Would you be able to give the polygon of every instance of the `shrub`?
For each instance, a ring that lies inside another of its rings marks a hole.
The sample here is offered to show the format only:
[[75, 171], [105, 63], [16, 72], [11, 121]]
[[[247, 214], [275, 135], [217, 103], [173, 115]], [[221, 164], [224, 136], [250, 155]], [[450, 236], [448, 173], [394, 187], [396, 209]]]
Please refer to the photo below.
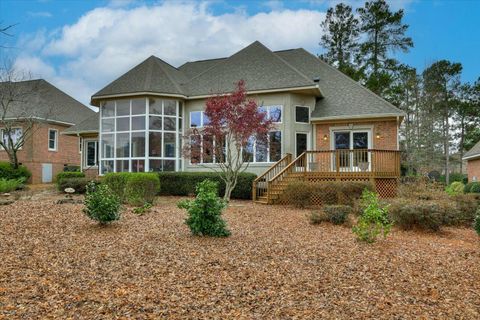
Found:
[[476, 183], [478, 182], [468, 182], [470, 183], [466, 183], [464, 189], [464, 193], [470, 193], [471, 187]]
[[80, 166], [74, 165], [66, 165], [68, 166], [64, 166], [63, 171], [66, 172], [80, 172]]
[[31, 172], [24, 166], [20, 165], [17, 169], [14, 169], [12, 165], [8, 162], [0, 161], [0, 177], [8, 180], [15, 179], [24, 178], [24, 182], [28, 181], [28, 180], [31, 176]]
[[450, 194], [451, 196], [463, 194], [464, 190], [465, 187], [463, 183], [459, 181], [454, 181], [456, 182], [453, 182], [448, 186], [445, 188], [445, 190], [449, 196]]
[[6, 193], [17, 190], [22, 188], [25, 180], [24, 178], [14, 179], [10, 179], [0, 178], [0, 193]]
[[[454, 182], [460, 182], [464, 183], [464, 182], [466, 179], [466, 175], [461, 173], [450, 173], [449, 178], [449, 182], [450, 184]], [[440, 182], [445, 183], [446, 183], [446, 176], [444, 175], [442, 175], [439, 180]]]
[[112, 192], [108, 186], [104, 184], [96, 184], [92, 182], [87, 185], [87, 192], [85, 198], [85, 205], [84, 212], [89, 218], [98, 222], [102, 225], [104, 225], [120, 219], [120, 211], [121, 205], [120, 200], [116, 194]]
[[124, 194], [127, 202], [132, 205], [138, 206], [142, 205], [146, 203], [153, 204], [155, 197], [158, 193], [160, 188], [159, 176], [155, 173], [131, 173], [127, 178]]
[[86, 192], [86, 188], [88, 183], [89, 183], [89, 179], [85, 177], [75, 177], [73, 178], [64, 178], [57, 181], [57, 185], [59, 190], [63, 192], [66, 188], [72, 188], [76, 191], [74, 192], [77, 193], [82, 194]]
[[449, 207], [452, 207], [452, 203], [450, 199], [445, 201], [444, 206], [449, 209], [445, 213], [444, 223], [450, 225], [462, 225], [466, 226], [471, 224], [474, 220], [477, 209], [479, 205], [479, 201], [474, 194], [462, 194], [454, 197], [454, 209], [450, 209]]
[[65, 189], [61, 187], [63, 178], [64, 179], [79, 178], [84, 178], [85, 176], [86, 175], [82, 172], [60, 172], [56, 175], [55, 180], [56, 184], [59, 191], [63, 191]]
[[352, 182], [348, 181], [340, 182], [314, 182], [296, 181], [288, 184], [282, 195], [282, 198], [284, 202], [290, 203], [296, 207], [303, 208], [310, 206], [316, 203], [320, 203], [323, 205], [333, 205], [338, 204], [343, 205], [354, 206], [355, 202], [361, 195], [364, 189], [373, 190], [374, 188], [371, 183], [363, 182]]
[[178, 203], [178, 207], [187, 210], [188, 217], [185, 221], [194, 235], [200, 235], [220, 237], [230, 236], [230, 232], [227, 228], [226, 223], [221, 216], [222, 210], [226, 207], [226, 203], [218, 197], [218, 183], [209, 180], [205, 180], [196, 185], [196, 198], [193, 200], [183, 200]]
[[388, 205], [384, 206], [379, 203], [378, 195], [372, 191], [364, 190], [361, 198], [362, 204], [365, 208], [360, 217], [356, 225], [351, 229], [357, 236], [359, 240], [369, 243], [375, 242], [379, 234], [383, 233], [383, 236], [386, 237], [390, 231], [392, 225], [388, 215]]
[[[225, 184], [218, 173], [210, 172], [159, 172], [158, 175], [160, 179], [161, 188], [160, 195], [186, 196], [195, 194], [195, 186], [206, 179], [213, 181], [218, 183], [218, 194], [223, 195], [225, 191]], [[238, 178], [237, 184], [232, 193], [231, 197], [235, 199], [251, 199], [252, 193], [252, 184], [256, 177], [256, 175], [251, 173], [241, 173]]]
[[442, 211], [439, 204], [431, 201], [418, 201], [412, 202], [412, 200], [403, 199], [398, 201], [393, 202], [389, 209], [390, 215], [395, 225], [405, 230], [410, 230], [416, 227], [427, 230], [438, 231], [443, 223]]
[[328, 221], [328, 219], [324, 211], [311, 211], [307, 216], [311, 224], [317, 224]]
[[470, 193], [480, 193], [480, 182], [477, 182], [473, 184], [470, 189]]
[[474, 228], [479, 236], [480, 236], [480, 206], [477, 211], [475, 220], [474, 224]]
[[115, 173], [111, 172], [113, 173], [107, 173], [103, 178], [102, 183], [106, 184], [119, 198], [122, 203], [124, 202], [125, 198], [125, 189], [127, 182], [128, 178], [130, 177], [132, 173], [126, 172], [121, 172]]
[[331, 223], [338, 225], [345, 223], [349, 214], [353, 211], [351, 206], [343, 205], [327, 205], [323, 207], [323, 211], [324, 211], [327, 218]]

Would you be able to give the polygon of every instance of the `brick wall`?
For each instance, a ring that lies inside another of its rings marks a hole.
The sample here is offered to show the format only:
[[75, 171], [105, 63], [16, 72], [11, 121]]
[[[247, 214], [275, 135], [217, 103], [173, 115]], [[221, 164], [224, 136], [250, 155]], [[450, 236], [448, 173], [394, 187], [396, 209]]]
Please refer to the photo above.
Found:
[[468, 180], [470, 182], [474, 181], [474, 177], [476, 177], [476, 181], [480, 181], [480, 158], [476, 159], [468, 160], [467, 164], [467, 168]]
[[[364, 121], [334, 122], [316, 124], [316, 150], [331, 150], [330, 139], [330, 127], [347, 127], [351, 124], [353, 124], [353, 130], [368, 126], [373, 126], [372, 133], [372, 148], [376, 149], [397, 150], [397, 130], [398, 128], [396, 120], [368, 121], [362, 120]], [[379, 138], [376, 137], [377, 133], [381, 134]], [[324, 140], [324, 136], [327, 136], [326, 140]]]
[[[27, 140], [21, 150], [17, 153], [19, 162], [26, 166], [32, 173], [31, 183], [41, 183], [42, 179], [42, 163], [52, 163], [53, 176], [62, 171], [65, 164], [72, 165], [80, 165], [80, 155], [78, 147], [79, 137], [62, 135], [60, 133], [68, 127], [55, 124], [35, 124], [32, 135]], [[58, 134], [57, 151], [52, 151], [48, 150], [48, 129], [58, 129]], [[5, 151], [0, 151], [0, 161], [8, 161], [8, 157]]]

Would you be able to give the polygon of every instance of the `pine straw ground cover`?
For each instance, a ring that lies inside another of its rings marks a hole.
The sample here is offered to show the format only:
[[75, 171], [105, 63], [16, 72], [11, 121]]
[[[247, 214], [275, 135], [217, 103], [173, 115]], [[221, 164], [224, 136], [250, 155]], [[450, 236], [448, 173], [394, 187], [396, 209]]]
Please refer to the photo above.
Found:
[[273, 318], [374, 319], [478, 319], [480, 315], [480, 242], [472, 229], [447, 228], [440, 234], [395, 231], [386, 239], [372, 245], [357, 243], [349, 228], [327, 224], [310, 225], [305, 217], [306, 211], [234, 201], [225, 216], [233, 235], [226, 239], [192, 237], [183, 221], [186, 214], [175, 206], [179, 198], [159, 198], [158, 204], [147, 214], [138, 216], [126, 211], [122, 220], [107, 227], [101, 227], [87, 219], [81, 212], [82, 206], [73, 204], [54, 205], [52, 199], [24, 200], [0, 208], [0, 318], [84, 318], [91, 319], [124, 318], [234, 318], [257, 319]]

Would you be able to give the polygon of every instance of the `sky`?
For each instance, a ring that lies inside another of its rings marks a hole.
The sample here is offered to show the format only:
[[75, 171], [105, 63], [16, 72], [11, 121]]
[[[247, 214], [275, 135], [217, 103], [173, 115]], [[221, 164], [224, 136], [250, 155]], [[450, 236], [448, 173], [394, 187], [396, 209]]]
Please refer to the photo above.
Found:
[[[17, 69], [30, 73], [32, 78], [44, 78], [83, 103], [89, 104], [90, 96], [127, 71], [150, 56], [154, 55], [177, 67], [187, 61], [229, 56], [258, 39], [272, 50], [278, 50], [302, 47], [314, 54], [323, 52], [319, 44], [322, 33], [321, 24], [327, 9], [340, 1], [336, 0], [256, 1], [234, 1], [218, 0], [202, 1], [98, 0], [0, 0], [0, 26], [15, 25], [9, 30], [10, 36], [0, 36], [0, 59], [11, 62]], [[417, 68], [419, 72], [436, 60], [446, 59], [463, 64], [462, 81], [471, 83], [480, 77], [480, 0], [390, 0], [392, 10], [404, 9], [404, 22], [409, 25], [407, 35], [412, 37], [415, 46], [407, 53], [393, 53], [398, 60]], [[363, 1], [344, 0], [355, 8], [363, 5]]]

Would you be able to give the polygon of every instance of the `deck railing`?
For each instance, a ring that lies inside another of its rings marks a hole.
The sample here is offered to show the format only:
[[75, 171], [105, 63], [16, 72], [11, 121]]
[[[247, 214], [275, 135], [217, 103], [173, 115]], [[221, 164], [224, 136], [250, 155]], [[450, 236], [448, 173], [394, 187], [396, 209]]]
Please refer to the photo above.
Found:
[[253, 185], [253, 200], [257, 200], [260, 197], [264, 196], [267, 191], [267, 185], [269, 181], [281, 171], [289, 164], [290, 164], [292, 160], [292, 156], [289, 152], [283, 158], [278, 161], [273, 165], [266, 171], [261, 175], [254, 180]]

